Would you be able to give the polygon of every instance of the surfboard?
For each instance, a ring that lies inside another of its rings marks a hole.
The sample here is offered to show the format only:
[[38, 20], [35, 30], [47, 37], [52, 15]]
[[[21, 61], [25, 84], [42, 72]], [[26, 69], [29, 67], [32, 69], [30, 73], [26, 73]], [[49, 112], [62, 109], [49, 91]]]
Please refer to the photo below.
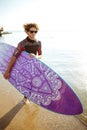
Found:
[[[12, 69], [10, 73], [10, 77], [8, 80], [19, 92], [28, 98], [28, 99], [42, 107], [54, 112], [62, 114], [71, 115], [75, 115], [80, 114], [83, 112], [83, 108], [79, 98], [70, 86], [52, 69], [40, 60], [34, 57], [34, 58], [29, 57], [29, 53], [23, 51], [17, 59], [16, 62], [12, 68]], [[0, 45], [0, 71], [4, 74], [6, 70], [11, 57], [12, 57], [15, 47], [11, 45], [4, 43], [1, 42]]]

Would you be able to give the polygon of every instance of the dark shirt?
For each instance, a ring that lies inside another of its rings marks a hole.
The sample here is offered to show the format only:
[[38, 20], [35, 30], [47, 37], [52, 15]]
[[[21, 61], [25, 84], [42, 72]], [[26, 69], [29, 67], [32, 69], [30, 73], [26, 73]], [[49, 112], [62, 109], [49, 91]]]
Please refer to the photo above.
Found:
[[15, 50], [13, 55], [17, 57], [19, 56], [22, 51], [25, 51], [29, 53], [34, 53], [36, 56], [37, 52], [39, 56], [40, 55], [42, 54], [41, 47], [41, 42], [36, 40], [32, 40], [27, 37], [27, 38], [20, 42]]

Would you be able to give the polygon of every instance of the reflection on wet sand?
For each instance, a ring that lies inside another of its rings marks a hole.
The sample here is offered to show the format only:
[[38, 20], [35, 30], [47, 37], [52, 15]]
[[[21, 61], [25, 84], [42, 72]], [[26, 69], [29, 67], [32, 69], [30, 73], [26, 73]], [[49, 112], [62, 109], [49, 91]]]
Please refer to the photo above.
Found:
[[78, 116], [77, 117], [86, 127], [87, 125], [87, 113], [84, 113]]
[[[34, 104], [30, 102], [30, 109], [28, 105], [25, 105], [24, 110], [25, 108], [26, 117], [24, 121], [24, 124], [29, 127], [29, 130], [32, 130], [36, 128], [36, 117], [38, 113], [39, 109], [40, 108], [36, 105], [32, 105]], [[27, 129], [27, 128], [26, 127], [26, 129]], [[39, 129], [38, 128], [38, 130], [39, 130]]]

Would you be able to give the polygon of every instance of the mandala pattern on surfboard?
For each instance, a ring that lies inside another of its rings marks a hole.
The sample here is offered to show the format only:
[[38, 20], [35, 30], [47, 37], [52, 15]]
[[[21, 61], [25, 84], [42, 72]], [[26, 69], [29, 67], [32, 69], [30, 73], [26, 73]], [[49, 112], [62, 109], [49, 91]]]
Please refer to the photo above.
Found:
[[57, 91], [61, 88], [62, 84], [61, 80], [60, 80], [58, 75], [56, 74], [50, 69], [46, 66], [41, 63], [41, 61], [40, 61], [35, 58], [29, 58], [29, 55], [26, 55], [26, 58], [24, 53], [21, 54], [22, 59], [21, 61], [20, 55], [16, 63], [14, 68], [12, 69], [11, 73], [11, 77], [13, 77], [14, 78], [10, 78], [10, 82], [17, 87], [17, 89], [21, 92], [31, 100], [37, 103], [37, 104], [48, 105], [52, 102], [51, 101], [59, 100], [61, 97], [61, 95], [59, 91]]
[[[48, 105], [52, 102], [50, 101], [60, 100], [61, 96], [60, 92], [59, 91], [62, 85], [62, 82], [58, 75], [56, 73], [43, 63], [35, 58], [30, 58], [28, 53], [24, 52], [18, 57], [18, 59], [16, 63], [11, 72], [11, 76], [9, 80], [17, 89], [31, 100], [38, 104], [43, 105]], [[3, 66], [2, 64], [1, 69], [3, 69], [3, 73], [5, 72], [6, 68], [7, 65], [13, 53], [15, 48], [12, 46], [9, 47], [7, 44], [7, 48], [5, 44], [5, 48], [3, 49], [2, 49], [1, 53], [3, 53], [8, 56], [6, 57], [5, 55], [5, 59], [1, 59], [3, 60]]]

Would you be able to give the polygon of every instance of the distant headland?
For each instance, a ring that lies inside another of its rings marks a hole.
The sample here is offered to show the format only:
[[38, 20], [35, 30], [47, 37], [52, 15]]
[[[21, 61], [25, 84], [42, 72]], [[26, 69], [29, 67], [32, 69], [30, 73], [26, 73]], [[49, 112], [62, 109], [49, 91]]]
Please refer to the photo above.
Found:
[[11, 34], [13, 32], [4, 31], [4, 30], [2, 26], [0, 26], [0, 36], [2, 36], [4, 34]]

